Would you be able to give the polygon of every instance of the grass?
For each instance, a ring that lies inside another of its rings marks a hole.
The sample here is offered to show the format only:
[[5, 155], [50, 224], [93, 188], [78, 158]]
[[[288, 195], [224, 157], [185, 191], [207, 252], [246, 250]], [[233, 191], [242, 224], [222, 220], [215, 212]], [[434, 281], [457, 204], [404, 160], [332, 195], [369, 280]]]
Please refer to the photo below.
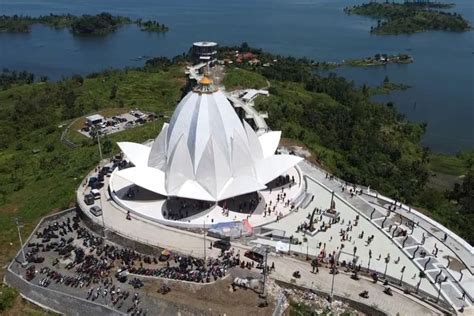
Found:
[[445, 174], [455, 176], [460, 176], [464, 175], [467, 170], [467, 157], [464, 157], [461, 155], [454, 156], [450, 155], [436, 154], [432, 154], [430, 157], [429, 167], [431, 171]]
[[250, 71], [239, 68], [230, 68], [227, 72], [223, 80], [223, 84], [226, 88], [228, 90], [242, 89], [251, 88], [256, 89], [263, 88], [267, 86], [267, 82], [265, 78], [261, 75], [255, 72]]
[[455, 183], [461, 183], [463, 177], [468, 171], [468, 160], [474, 161], [474, 154], [471, 152], [464, 152], [454, 156], [455, 155], [434, 154], [430, 155], [430, 159], [428, 167], [431, 172], [431, 175], [428, 183], [428, 187], [442, 192], [452, 189]]
[[47, 311], [43, 309], [38, 306], [34, 305], [21, 297], [18, 294], [15, 290], [4, 285], [2, 285], [0, 295], [0, 302], [1, 300], [3, 305], [5, 298], [9, 302], [8, 309], [6, 309], [0, 308], [1, 315], [8, 316], [15, 316], [19, 315], [26, 316], [37, 316], [58, 315], [58, 314]]
[[[75, 201], [75, 190], [85, 176], [99, 161], [98, 147], [93, 140], [85, 138], [75, 131], [71, 131], [70, 136], [81, 145], [73, 150], [60, 142], [61, 133], [65, 127], [59, 128], [60, 121], [51, 126], [47, 126], [26, 132], [14, 140], [8, 148], [0, 150], [0, 229], [2, 233], [0, 237], [0, 264], [3, 266], [11, 260], [19, 247], [18, 238], [13, 218], [19, 215], [24, 225], [22, 232], [24, 239], [28, 236], [41, 217], [55, 211], [73, 205]], [[150, 72], [138, 71], [112, 71], [105, 75], [84, 79], [83, 84], [74, 86], [74, 92], [77, 96], [75, 104], [80, 104], [84, 113], [98, 112], [107, 115], [124, 112], [131, 108], [138, 108], [160, 114], [170, 114], [181, 97], [184, 82], [182, 67], [174, 66], [167, 71]], [[114, 152], [118, 152], [117, 141], [132, 141], [141, 142], [157, 136], [165, 119], [159, 119], [153, 122], [101, 138], [102, 143], [109, 141], [113, 144], [112, 151], [104, 156], [110, 156]], [[0, 111], [14, 106], [13, 100], [16, 97], [31, 98], [50, 93], [51, 88], [65, 83], [53, 83], [16, 86], [0, 92]], [[117, 93], [115, 99], [110, 99], [110, 92], [113, 85], [117, 86]]]

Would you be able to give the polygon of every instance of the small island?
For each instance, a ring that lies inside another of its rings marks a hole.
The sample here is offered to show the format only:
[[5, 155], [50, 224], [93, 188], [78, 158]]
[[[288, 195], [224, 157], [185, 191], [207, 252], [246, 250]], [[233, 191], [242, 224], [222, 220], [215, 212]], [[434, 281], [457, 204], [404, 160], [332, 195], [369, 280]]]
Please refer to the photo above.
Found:
[[434, 2], [423, 1], [419, 2], [390, 3], [388, 2], [382, 3], [372, 2], [345, 8], [344, 11], [348, 14], [356, 14], [371, 17], [377, 19], [377, 25], [372, 27], [370, 32], [378, 35], [399, 34], [408, 34], [432, 30], [437, 30], [461, 32], [471, 29], [469, 22], [457, 13], [446, 12], [440, 10], [452, 8], [455, 4], [449, 4]]
[[146, 21], [143, 21], [140, 19], [136, 21], [136, 23], [140, 28], [143, 31], [160, 33], [164, 33], [168, 31], [169, 29], [167, 26], [156, 21], [150, 20]]
[[362, 91], [364, 94], [373, 96], [374, 95], [387, 95], [394, 91], [404, 91], [410, 88], [411, 88], [411, 86], [403, 83], [398, 83], [390, 81], [389, 77], [387, 76], [386, 75], [382, 83], [378, 86], [369, 87], [364, 84], [362, 87]]
[[369, 66], [380, 66], [390, 64], [408, 64], [413, 62], [413, 58], [409, 55], [405, 54], [392, 55], [382, 54], [376, 54], [372, 57], [346, 60], [343, 64], [345, 65], [352, 66], [364, 67]]
[[158, 32], [168, 32], [168, 27], [155, 21], [147, 21], [143, 23], [141, 19], [133, 20], [124, 16], [114, 16], [106, 12], [95, 15], [87, 15], [77, 16], [69, 14], [59, 15], [53, 14], [37, 17], [13, 15], [13, 16], [0, 15], [0, 32], [23, 33], [27, 33], [31, 31], [31, 26], [35, 24], [40, 24], [59, 29], [68, 28], [74, 35], [105, 35], [115, 31], [118, 28], [124, 25], [133, 23], [140, 27], [141, 31]]

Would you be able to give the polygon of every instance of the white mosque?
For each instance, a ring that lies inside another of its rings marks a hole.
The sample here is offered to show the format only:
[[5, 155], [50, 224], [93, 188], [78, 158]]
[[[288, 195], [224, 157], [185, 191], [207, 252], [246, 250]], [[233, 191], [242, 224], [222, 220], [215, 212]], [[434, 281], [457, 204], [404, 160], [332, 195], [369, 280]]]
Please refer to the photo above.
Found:
[[[149, 145], [127, 142], [118, 143], [126, 159], [132, 163], [132, 167], [114, 171], [109, 182], [110, 190], [113, 199], [128, 210], [154, 220], [185, 226], [200, 225], [203, 220], [210, 220], [214, 223], [249, 219], [255, 225], [263, 224], [272, 218], [266, 214], [267, 203], [272, 190], [286, 190], [288, 202], [301, 191], [301, 175], [296, 165], [303, 159], [293, 155], [275, 154], [281, 137], [281, 131], [269, 131], [259, 136], [245, 120], [241, 121], [225, 94], [214, 86], [212, 80], [205, 76], [194, 89], [187, 94], [177, 106], [168, 125], [164, 124], [162, 130], [153, 142]], [[277, 181], [282, 175], [287, 179], [297, 179], [293, 181]], [[274, 209], [276, 214], [283, 211]]]

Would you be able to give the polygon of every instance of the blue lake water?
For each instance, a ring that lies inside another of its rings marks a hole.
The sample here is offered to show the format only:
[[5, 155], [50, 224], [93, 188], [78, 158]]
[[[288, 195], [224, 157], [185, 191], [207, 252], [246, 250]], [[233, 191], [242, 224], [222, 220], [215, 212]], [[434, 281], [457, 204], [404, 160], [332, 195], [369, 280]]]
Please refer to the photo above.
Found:
[[[344, 0], [252, 0], [230, 1], [206, 0], [165, 0], [3, 0], [0, 4], [0, 14], [20, 14], [37, 15], [53, 13], [94, 14], [105, 11], [134, 18], [155, 19], [169, 26], [171, 30], [165, 34], [141, 32], [133, 25], [121, 28], [113, 34], [103, 37], [83, 37], [73, 36], [66, 30], [56, 30], [38, 25], [28, 34], [16, 34], [0, 33], [0, 67], [18, 70], [26, 70], [55, 79], [74, 74], [84, 74], [110, 67], [139, 66], [144, 62], [133, 60], [140, 56], [174, 56], [188, 50], [194, 40], [212, 40], [224, 44], [239, 44], [244, 41], [255, 47], [259, 47], [272, 52], [297, 56], [306, 56], [316, 60], [331, 61], [371, 56], [377, 53], [397, 54], [403, 52], [411, 54], [415, 60], [414, 64], [369, 68], [340, 68], [336, 72], [361, 84], [379, 85], [387, 74], [393, 82], [400, 82], [413, 86], [409, 90], [376, 97], [376, 101], [385, 102], [392, 101], [410, 120], [428, 122], [428, 130], [422, 142], [435, 151], [453, 153], [463, 149], [474, 149], [474, 31], [461, 33], [439, 32], [428, 32], [411, 35], [387, 36], [376, 36], [369, 33], [370, 26], [375, 24], [372, 19], [356, 16], [348, 16], [342, 11], [345, 6], [363, 2]], [[453, 10], [462, 14], [473, 23], [474, 19], [474, 2], [470, 0], [457, 0]]]

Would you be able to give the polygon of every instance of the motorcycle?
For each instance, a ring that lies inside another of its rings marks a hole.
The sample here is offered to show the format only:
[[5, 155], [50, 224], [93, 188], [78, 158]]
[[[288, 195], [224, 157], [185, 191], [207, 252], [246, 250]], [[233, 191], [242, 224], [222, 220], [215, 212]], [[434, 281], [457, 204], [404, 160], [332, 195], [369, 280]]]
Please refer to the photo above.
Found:
[[360, 293], [359, 294], [360, 297], [365, 298], [367, 298], [365, 299], [369, 298], [368, 291], [366, 290]]
[[383, 290], [384, 293], [390, 296], [394, 296], [393, 295], [391, 288], [387, 287]]

